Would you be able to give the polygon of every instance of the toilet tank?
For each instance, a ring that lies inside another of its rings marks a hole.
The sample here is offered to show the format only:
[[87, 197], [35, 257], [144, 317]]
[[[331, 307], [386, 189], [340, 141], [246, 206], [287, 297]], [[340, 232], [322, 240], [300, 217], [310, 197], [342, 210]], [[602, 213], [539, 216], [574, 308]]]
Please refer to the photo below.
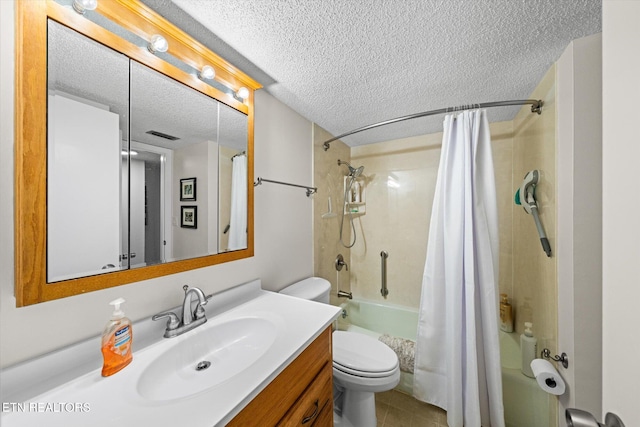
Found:
[[319, 302], [329, 304], [331, 286], [330, 282], [325, 279], [317, 277], [310, 277], [292, 284], [281, 290], [280, 293], [296, 297]]

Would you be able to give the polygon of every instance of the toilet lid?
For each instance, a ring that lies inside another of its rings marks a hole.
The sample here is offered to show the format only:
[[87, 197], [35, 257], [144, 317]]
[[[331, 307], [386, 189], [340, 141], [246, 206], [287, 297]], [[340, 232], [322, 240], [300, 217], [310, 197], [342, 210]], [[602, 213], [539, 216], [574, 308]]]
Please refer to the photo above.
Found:
[[286, 287], [279, 293], [313, 301], [316, 300], [326, 293], [328, 299], [328, 293], [331, 288], [331, 283], [324, 279], [316, 277], [311, 277]]
[[342, 371], [355, 375], [373, 377], [387, 376], [392, 374], [398, 367], [398, 358], [394, 351], [390, 349], [387, 345], [373, 338], [366, 335], [354, 332], [340, 331], [335, 331], [332, 336], [333, 338], [333, 363], [334, 367]]

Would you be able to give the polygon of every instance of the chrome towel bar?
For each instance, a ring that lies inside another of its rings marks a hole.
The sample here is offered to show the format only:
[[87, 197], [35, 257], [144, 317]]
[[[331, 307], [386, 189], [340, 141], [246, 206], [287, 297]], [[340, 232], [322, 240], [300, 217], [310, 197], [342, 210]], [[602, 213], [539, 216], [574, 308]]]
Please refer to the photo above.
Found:
[[278, 181], [266, 179], [260, 177], [259, 176], [255, 182], [254, 181], [254, 186], [256, 186], [260, 185], [264, 182], [274, 183], [277, 184], [290, 186], [302, 188], [306, 189], [306, 193], [307, 197], [309, 197], [317, 192], [317, 187], [311, 187], [302, 185], [294, 184]]

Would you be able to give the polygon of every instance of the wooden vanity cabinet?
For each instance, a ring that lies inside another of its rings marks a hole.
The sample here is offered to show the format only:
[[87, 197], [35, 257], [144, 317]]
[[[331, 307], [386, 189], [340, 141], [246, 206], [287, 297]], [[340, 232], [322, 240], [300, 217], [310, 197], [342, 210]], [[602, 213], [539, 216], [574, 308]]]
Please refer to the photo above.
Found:
[[331, 326], [325, 330], [281, 373], [241, 411], [238, 415], [231, 420], [228, 426], [237, 427], [257, 426], [261, 427], [278, 426], [302, 426], [329, 427], [333, 425], [332, 376], [332, 353]]

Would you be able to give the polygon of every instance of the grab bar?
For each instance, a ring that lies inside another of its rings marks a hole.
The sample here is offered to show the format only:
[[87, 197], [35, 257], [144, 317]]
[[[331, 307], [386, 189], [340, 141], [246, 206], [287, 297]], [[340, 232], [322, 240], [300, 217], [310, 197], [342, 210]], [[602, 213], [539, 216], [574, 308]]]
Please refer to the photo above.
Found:
[[381, 295], [386, 298], [389, 292], [387, 286], [387, 274], [386, 261], [389, 256], [388, 252], [382, 250], [380, 254], [381, 258]]

